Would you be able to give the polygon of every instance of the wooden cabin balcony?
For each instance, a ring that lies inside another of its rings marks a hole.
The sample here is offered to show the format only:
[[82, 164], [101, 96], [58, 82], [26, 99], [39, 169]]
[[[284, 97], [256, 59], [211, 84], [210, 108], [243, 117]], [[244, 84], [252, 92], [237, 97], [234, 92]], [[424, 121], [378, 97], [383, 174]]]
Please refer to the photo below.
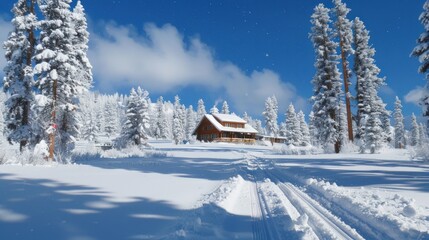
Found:
[[240, 143], [251, 144], [255, 144], [256, 140], [251, 138], [217, 138], [212, 141], [217, 142], [235, 143]]

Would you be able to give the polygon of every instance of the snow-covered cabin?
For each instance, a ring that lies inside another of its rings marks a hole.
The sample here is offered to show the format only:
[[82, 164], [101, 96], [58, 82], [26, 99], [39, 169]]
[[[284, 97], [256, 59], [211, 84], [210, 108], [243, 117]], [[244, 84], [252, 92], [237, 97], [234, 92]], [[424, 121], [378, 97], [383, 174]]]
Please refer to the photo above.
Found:
[[221, 114], [216, 113], [212, 114], [205, 114], [202, 118], [192, 134], [197, 136], [197, 140], [204, 141], [230, 142], [255, 143], [257, 131], [244, 120], [234, 114]]

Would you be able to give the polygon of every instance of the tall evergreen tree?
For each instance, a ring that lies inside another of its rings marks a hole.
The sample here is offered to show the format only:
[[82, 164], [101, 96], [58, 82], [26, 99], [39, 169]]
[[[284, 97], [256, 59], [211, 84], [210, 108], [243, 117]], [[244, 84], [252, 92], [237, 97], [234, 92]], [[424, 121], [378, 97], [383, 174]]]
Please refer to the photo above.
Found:
[[149, 93], [145, 91], [138, 87], [137, 91], [132, 87], [129, 98], [127, 104], [126, 117], [126, 121], [123, 127], [122, 132], [120, 138], [116, 142], [120, 147], [124, 147], [130, 144], [133, 144], [139, 146], [147, 144], [148, 134], [150, 128], [149, 119], [149, 105], [148, 103]]
[[184, 113], [182, 111], [182, 107], [180, 103], [180, 98], [177, 96], [175, 96], [174, 110], [173, 117], [173, 138], [176, 145], [184, 141], [185, 135], [185, 126], [183, 123], [183, 117]]
[[156, 120], [154, 133], [154, 137], [156, 138], [167, 139], [169, 138], [169, 134], [168, 130], [169, 130], [167, 117], [165, 113], [164, 106], [164, 101], [162, 95], [158, 100], [156, 106]]
[[106, 102], [106, 103], [104, 106], [104, 118], [106, 122], [104, 129], [104, 131], [108, 137], [112, 136], [113, 135], [117, 132], [117, 125], [118, 118], [117, 120], [118, 115], [115, 112], [117, 111], [117, 107], [115, 103], [113, 102]]
[[[379, 112], [370, 110], [368, 115], [367, 118], [365, 129], [365, 147], [370, 150], [371, 153], [376, 153], [377, 150], [381, 148], [382, 143], [383, 139], [382, 134], [383, 130], [381, 124], [382, 126], [382, 124], [379, 117]], [[364, 149], [365, 148], [361, 148], [362, 153]]]
[[191, 141], [193, 139], [192, 135], [194, 130], [195, 130], [196, 124], [195, 125], [196, 114], [194, 110], [192, 105], [191, 104], [187, 110], [186, 130], [186, 139], [187, 141]]
[[300, 128], [301, 136], [301, 144], [302, 146], [306, 146], [310, 145], [310, 133], [309, 128], [305, 120], [305, 115], [301, 110], [297, 115], [297, 120], [298, 118]]
[[424, 124], [420, 123], [419, 126], [419, 131], [420, 137], [419, 135], [420, 140], [420, 144], [427, 144], [428, 142], [428, 137], [426, 127]]
[[89, 60], [87, 56], [89, 37], [89, 35], [86, 16], [84, 8], [80, 0], [78, 0], [76, 5], [71, 16], [72, 23], [75, 31], [75, 34], [72, 39], [73, 49], [73, 60], [76, 66], [76, 70], [74, 74], [76, 79], [80, 80], [79, 85], [83, 88], [77, 90], [83, 91], [87, 91], [92, 85], [92, 79], [93, 81], [92, 72], [92, 67]]
[[317, 139], [318, 133], [317, 135], [317, 130], [314, 124], [314, 114], [312, 110], [309, 115], [309, 124], [308, 124], [310, 136], [310, 141], [311, 145], [316, 146], [318, 145], [318, 141]]
[[278, 124], [277, 120], [278, 116], [278, 109], [277, 100], [275, 96], [273, 96], [267, 98], [265, 104], [265, 110], [263, 114], [265, 118], [265, 124], [266, 130], [268, 135], [271, 136], [277, 137], [279, 129], [278, 128]]
[[419, 123], [418, 125], [416, 117], [413, 112], [412, 114], [411, 121], [412, 129], [411, 127], [411, 132], [410, 145], [413, 146], [417, 146], [420, 142]]
[[39, 118], [40, 135], [49, 141], [49, 159], [54, 159], [54, 153], [57, 152], [57, 157], [63, 155], [67, 156], [74, 147], [74, 140], [78, 133], [78, 123], [76, 115], [78, 94], [81, 90], [86, 88], [86, 84], [80, 79], [76, 78], [78, 64], [76, 63], [74, 41], [76, 34], [75, 28], [70, 7], [71, 0], [49, 0], [39, 2], [44, 19], [41, 23], [40, 30], [40, 41], [36, 48], [36, 53], [35, 58], [37, 63], [35, 67], [35, 72], [38, 78], [37, 85], [44, 103], [38, 114]]
[[227, 102], [228, 101], [224, 101], [222, 106], [222, 110], [221, 113], [224, 114], [230, 114], [229, 106]]
[[351, 100], [351, 94], [349, 90], [351, 72], [348, 59], [351, 54], [353, 54], [352, 43], [353, 42], [352, 29], [351, 30], [352, 25], [351, 21], [347, 17], [350, 10], [342, 0], [333, 0], [335, 6], [334, 10], [336, 17], [335, 27], [336, 29], [336, 34], [339, 40], [340, 53], [341, 57], [342, 69], [344, 84], [346, 107], [346, 115], [348, 138], [351, 142], [354, 138], [353, 133], [353, 129], [351, 107], [350, 98]]
[[[361, 143], [361, 146], [371, 146], [371, 144], [365, 144], [364, 141], [369, 138], [365, 137], [367, 131], [366, 127], [370, 125], [374, 128], [370, 131], [378, 130], [379, 129], [373, 125], [379, 123], [382, 131], [380, 136], [383, 142], [386, 142], [390, 136], [390, 112], [386, 110], [385, 106], [386, 106], [378, 95], [378, 89], [383, 85], [385, 85], [385, 79], [380, 77], [379, 78], [380, 70], [376, 65], [374, 60], [375, 50], [369, 44], [370, 35], [363, 22], [356, 18], [353, 25], [355, 52], [355, 57], [354, 70], [357, 81], [356, 87], [357, 95], [357, 125], [358, 125], [356, 137], [360, 139]], [[371, 118], [378, 118], [378, 120], [372, 119], [370, 124], [366, 123]], [[378, 147], [378, 143], [374, 146]]]
[[19, 0], [14, 6], [12, 10], [14, 17], [12, 20], [13, 29], [4, 43], [5, 55], [7, 64], [4, 70], [4, 79], [3, 83], [4, 89], [10, 96], [6, 103], [7, 113], [5, 117], [7, 128], [10, 130], [8, 138], [10, 142], [19, 142], [21, 152], [32, 138], [31, 113], [31, 105], [34, 100], [34, 95], [32, 88], [34, 84], [33, 67], [33, 63], [32, 58], [34, 54], [35, 40], [35, 31], [39, 23], [35, 14], [35, 10], [36, 0]]
[[340, 76], [337, 66], [339, 57], [336, 51], [337, 45], [332, 39], [332, 29], [328, 26], [331, 22], [329, 15], [329, 10], [322, 3], [315, 7], [311, 22], [313, 24], [311, 36], [316, 55], [316, 73], [312, 81], [314, 87], [313, 89], [314, 93], [312, 98], [313, 102], [314, 122], [314, 127], [318, 129], [317, 136], [318, 141], [324, 144], [324, 148], [328, 148], [333, 143], [335, 152], [338, 153], [341, 147], [340, 136], [340, 127], [338, 122], [339, 102], [342, 94]]
[[206, 111], [205, 104], [204, 106], [204, 101], [201, 99], [198, 100], [197, 115], [196, 124], [200, 123], [199, 122], [207, 112]]
[[297, 118], [295, 110], [293, 104], [290, 104], [287, 111], [286, 116], [286, 136], [288, 144], [292, 145], [297, 146], [301, 145], [302, 137], [302, 135], [300, 127], [300, 123], [298, 119]]
[[279, 136], [284, 137], [288, 136], [287, 135], [287, 126], [286, 122], [281, 122], [279, 128]]
[[[428, 75], [429, 69], [429, 0], [426, 0], [423, 6], [424, 10], [419, 17], [419, 21], [421, 22], [424, 27], [424, 31], [417, 40], [417, 46], [413, 50], [411, 54], [413, 56], [418, 57], [419, 61], [421, 64], [418, 70], [419, 73], [425, 74], [426, 82], [425, 86], [426, 90], [425, 93], [420, 100], [423, 110], [423, 115], [429, 119], [429, 73]], [[428, 119], [427, 124], [429, 127], [429, 121]]]
[[96, 140], [97, 135], [99, 134], [99, 130], [96, 124], [96, 119], [95, 114], [91, 113], [89, 113], [88, 117], [89, 117], [86, 121], [83, 128], [82, 129], [82, 137], [83, 139], [91, 142]]
[[210, 114], [215, 114], [219, 113], [219, 109], [217, 108], [217, 104], [213, 105], [213, 106], [210, 110]]
[[394, 117], [395, 122], [394, 131], [395, 135], [394, 144], [395, 148], [404, 148], [406, 144], [405, 139], [404, 119], [402, 112], [402, 105], [400, 99], [396, 96], [395, 106]]

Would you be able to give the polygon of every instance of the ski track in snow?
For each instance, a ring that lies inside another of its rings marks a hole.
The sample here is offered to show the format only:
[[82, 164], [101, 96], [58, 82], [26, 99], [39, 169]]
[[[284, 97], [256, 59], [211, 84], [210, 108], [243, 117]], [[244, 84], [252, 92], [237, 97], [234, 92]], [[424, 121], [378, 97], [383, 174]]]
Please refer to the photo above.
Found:
[[[249, 169], [254, 172], [253, 175], [260, 175], [259, 179], [267, 179], [272, 182], [276, 183], [276, 187], [280, 189], [289, 204], [284, 204], [284, 208], [287, 210], [285, 214], [290, 215], [289, 211], [293, 211], [296, 216], [297, 211], [299, 215], [294, 224], [308, 225], [306, 232], [307, 238], [330, 239], [365, 239], [352, 228], [343, 222], [295, 186], [289, 182], [284, 183], [268, 171], [260, 163], [257, 158], [251, 156], [247, 157], [249, 164]], [[272, 228], [267, 228], [269, 237], [264, 239], [283, 239], [285, 234], [284, 229]], [[267, 212], [272, 211], [268, 206], [267, 201], [263, 198], [261, 209], [266, 209]], [[268, 220], [272, 218], [267, 213], [268, 217], [264, 218], [264, 222], [271, 226], [275, 226], [276, 224]], [[259, 188], [260, 191], [258, 195], [263, 197], [269, 193], [263, 191]], [[298, 225], [294, 229], [299, 230]], [[257, 180], [254, 182], [258, 185]], [[284, 214], [283, 218], [287, 218]]]

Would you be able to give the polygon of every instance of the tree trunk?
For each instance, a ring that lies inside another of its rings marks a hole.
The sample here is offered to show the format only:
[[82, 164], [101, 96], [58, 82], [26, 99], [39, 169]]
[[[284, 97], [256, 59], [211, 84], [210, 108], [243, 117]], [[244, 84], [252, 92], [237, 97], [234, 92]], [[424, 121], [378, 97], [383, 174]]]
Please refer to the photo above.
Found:
[[50, 143], [49, 148], [49, 160], [54, 160], [55, 143], [55, 139], [56, 129], [57, 128], [56, 123], [56, 110], [57, 90], [57, 80], [54, 80], [53, 85], [53, 94], [52, 105], [51, 122], [51, 126], [52, 128], [49, 134], [49, 139]]
[[[346, 107], [347, 116], [348, 134], [349, 140], [353, 142], [354, 140], [353, 131], [352, 120], [351, 105], [350, 101], [349, 82], [349, 77], [348, 66], [347, 62], [346, 55], [343, 48], [343, 40], [341, 40], [340, 41], [341, 55], [343, 72], [344, 84], [345, 89]], [[341, 35], [340, 38], [341, 39]]]

